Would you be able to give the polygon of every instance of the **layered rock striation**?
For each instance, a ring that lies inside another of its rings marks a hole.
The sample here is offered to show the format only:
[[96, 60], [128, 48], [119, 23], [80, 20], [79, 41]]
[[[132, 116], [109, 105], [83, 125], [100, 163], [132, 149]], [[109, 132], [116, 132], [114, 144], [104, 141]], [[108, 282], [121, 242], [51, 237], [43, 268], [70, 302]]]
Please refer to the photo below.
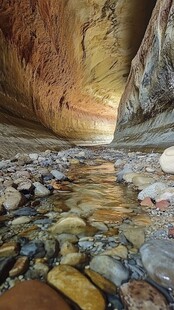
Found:
[[173, 20], [174, 12], [174, 1], [170, 0], [158, 0], [140, 48], [136, 56], [132, 62], [131, 71], [119, 106], [117, 127], [115, 132], [114, 145], [130, 146], [147, 145], [161, 146], [170, 145], [174, 140], [174, 57], [174, 45], [173, 41], [174, 35], [174, 24]]
[[[144, 2], [137, 0], [52, 0], [28, 0], [24, 1], [10, 0], [0, 0], [0, 108], [20, 117], [41, 122], [61, 137], [75, 141], [96, 142], [110, 141], [115, 125], [116, 113], [119, 101], [124, 89], [130, 69], [131, 61], [138, 49], [142, 39], [155, 1], [149, 0]], [[161, 39], [163, 34], [159, 33]]]

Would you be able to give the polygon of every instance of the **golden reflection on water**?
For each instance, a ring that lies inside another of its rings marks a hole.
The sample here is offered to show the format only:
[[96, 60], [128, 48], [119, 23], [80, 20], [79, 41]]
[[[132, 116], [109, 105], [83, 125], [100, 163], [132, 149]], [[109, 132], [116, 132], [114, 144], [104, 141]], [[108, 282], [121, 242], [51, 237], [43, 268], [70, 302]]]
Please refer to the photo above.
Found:
[[[137, 194], [130, 188], [124, 185], [118, 184], [116, 182], [116, 172], [114, 168], [114, 164], [110, 162], [104, 162], [99, 165], [93, 165], [89, 166], [85, 165], [73, 165], [68, 175], [71, 179], [75, 175], [75, 181], [69, 184], [71, 192], [59, 192], [56, 201], [54, 195], [54, 204], [61, 205], [62, 211], [68, 208], [71, 213], [75, 213], [80, 216], [88, 218], [89, 221], [99, 221], [103, 222], [106, 221], [110, 223], [115, 223], [122, 222], [126, 218], [130, 218], [138, 212]], [[65, 206], [66, 207], [62, 207], [62, 199]]]

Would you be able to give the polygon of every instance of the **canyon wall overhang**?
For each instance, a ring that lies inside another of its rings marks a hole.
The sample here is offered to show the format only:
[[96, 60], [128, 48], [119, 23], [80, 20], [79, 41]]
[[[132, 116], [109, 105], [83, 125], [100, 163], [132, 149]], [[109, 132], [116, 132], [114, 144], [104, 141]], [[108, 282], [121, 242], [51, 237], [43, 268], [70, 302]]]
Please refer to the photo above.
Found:
[[[23, 118], [40, 122], [60, 136], [73, 141], [89, 142], [94, 141], [98, 143], [110, 141], [115, 127], [116, 113], [119, 101], [124, 89], [127, 78], [129, 74], [131, 61], [137, 52], [147, 26], [155, 0], [142, 1], [138, 0], [27, 0], [23, 1], [15, 0], [0, 0], [0, 106], [3, 110]], [[160, 37], [164, 35], [160, 32]]]
[[118, 114], [118, 120], [113, 145], [126, 147], [139, 146], [165, 146], [174, 144], [174, 0], [158, 0], [150, 21], [145, 35], [140, 48], [136, 56], [132, 62], [131, 70], [120, 104]]

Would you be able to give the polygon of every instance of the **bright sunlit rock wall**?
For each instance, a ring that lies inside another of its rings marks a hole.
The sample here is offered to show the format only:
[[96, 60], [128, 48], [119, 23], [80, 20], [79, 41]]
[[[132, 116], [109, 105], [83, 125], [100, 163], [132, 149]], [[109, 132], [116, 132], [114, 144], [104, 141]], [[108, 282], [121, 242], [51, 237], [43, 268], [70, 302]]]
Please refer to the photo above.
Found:
[[110, 141], [114, 130], [118, 104], [124, 89], [127, 78], [129, 74], [131, 61], [135, 55], [140, 45], [152, 11], [155, 1], [125, 0], [27, 0], [23, 1], [13, 0], [0, 0], [0, 106], [6, 111], [23, 118], [41, 121], [45, 126], [50, 128], [58, 135], [76, 142], [88, 143], [92, 141], [97, 143]]

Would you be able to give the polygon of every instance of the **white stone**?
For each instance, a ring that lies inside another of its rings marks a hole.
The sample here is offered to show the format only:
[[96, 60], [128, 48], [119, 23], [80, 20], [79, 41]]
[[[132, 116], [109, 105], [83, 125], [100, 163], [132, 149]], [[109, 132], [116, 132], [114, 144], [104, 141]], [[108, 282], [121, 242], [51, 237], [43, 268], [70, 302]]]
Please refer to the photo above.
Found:
[[174, 174], [174, 146], [170, 146], [172, 147], [167, 148], [163, 153], [160, 158], [160, 164], [163, 171], [167, 173]]
[[18, 225], [26, 223], [28, 223], [32, 220], [28, 217], [26, 216], [22, 216], [20, 217], [19, 217], [15, 219], [10, 223], [13, 225]]

